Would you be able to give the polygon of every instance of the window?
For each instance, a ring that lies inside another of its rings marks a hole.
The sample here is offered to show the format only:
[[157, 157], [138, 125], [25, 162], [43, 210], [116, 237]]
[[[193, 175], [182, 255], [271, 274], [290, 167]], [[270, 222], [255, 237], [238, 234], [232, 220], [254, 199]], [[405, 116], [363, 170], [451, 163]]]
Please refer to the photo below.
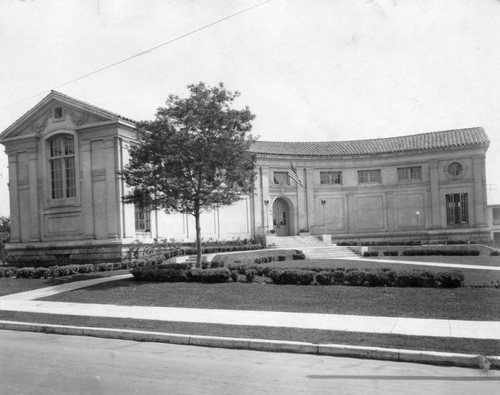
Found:
[[422, 178], [422, 168], [420, 167], [409, 167], [405, 168], [398, 168], [398, 181], [415, 180], [421, 180]]
[[461, 163], [457, 162], [452, 162], [448, 167], [448, 174], [452, 176], [453, 177], [457, 177], [461, 175], [463, 171], [463, 167]]
[[135, 206], [135, 226], [136, 232], [150, 232], [150, 219], [151, 215], [150, 209], [136, 205]]
[[55, 107], [54, 110], [54, 119], [59, 119], [63, 118], [63, 108], [61, 107]]
[[381, 170], [365, 170], [361, 171], [358, 171], [358, 182], [361, 183], [381, 183]]
[[495, 207], [492, 211], [493, 217], [493, 224], [498, 225], [496, 224], [500, 224], [500, 208]]
[[76, 197], [76, 181], [75, 160], [74, 137], [70, 135], [59, 135], [49, 141], [49, 158], [51, 189], [51, 195], [52, 199], [58, 199]]
[[274, 184], [279, 185], [290, 185], [290, 178], [287, 172], [274, 172], [273, 176], [273, 180]]
[[320, 184], [323, 185], [328, 185], [337, 184], [341, 185], [342, 183], [342, 172], [320, 172]]
[[468, 223], [468, 196], [465, 192], [460, 194], [446, 194], [447, 214], [447, 220], [448, 224], [461, 224]]

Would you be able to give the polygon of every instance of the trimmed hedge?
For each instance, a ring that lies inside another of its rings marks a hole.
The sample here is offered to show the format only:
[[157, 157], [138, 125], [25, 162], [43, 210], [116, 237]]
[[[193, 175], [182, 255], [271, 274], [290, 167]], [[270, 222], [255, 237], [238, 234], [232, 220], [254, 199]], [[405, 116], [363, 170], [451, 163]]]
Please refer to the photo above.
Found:
[[189, 282], [212, 283], [218, 283], [227, 282], [231, 276], [231, 272], [225, 268], [201, 269], [185, 269], [169, 267], [153, 266], [154, 267], [138, 268], [132, 269], [131, 271], [136, 281], [172, 282]]
[[480, 255], [480, 251], [475, 249], [471, 250], [465, 249], [411, 249], [402, 251], [401, 255], [410, 256], [476, 256]]
[[396, 250], [391, 250], [389, 251], [383, 251], [384, 256], [398, 256], [399, 254], [400, 253]]
[[363, 257], [375, 257], [379, 256], [379, 252], [377, 251], [366, 251], [363, 253]]
[[269, 275], [274, 284], [294, 284], [307, 285], [311, 284], [314, 280], [315, 276], [314, 272], [310, 270], [290, 269], [273, 269]]

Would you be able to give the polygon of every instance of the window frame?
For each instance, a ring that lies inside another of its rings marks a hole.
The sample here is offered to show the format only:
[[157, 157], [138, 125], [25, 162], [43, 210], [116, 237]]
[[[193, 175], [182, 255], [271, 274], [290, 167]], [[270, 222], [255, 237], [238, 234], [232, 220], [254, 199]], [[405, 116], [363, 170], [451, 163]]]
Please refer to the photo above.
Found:
[[[136, 233], [145, 234], [151, 234], [151, 209], [147, 207], [142, 207], [138, 204], [134, 204], [134, 224]], [[144, 218], [137, 218], [142, 217]]]
[[[47, 169], [45, 174], [48, 174], [47, 181], [47, 187], [49, 201], [54, 202], [71, 202], [76, 200], [78, 195], [78, 185], [77, 150], [76, 137], [72, 134], [63, 132], [52, 135], [46, 139], [47, 155]], [[71, 140], [71, 145], [67, 145], [67, 140]]]
[[[398, 177], [398, 181], [402, 182], [421, 181], [422, 179], [422, 166], [408, 166], [410, 167], [405, 167], [397, 168]], [[403, 179], [402, 175], [404, 174], [406, 175]]]
[[[273, 171], [273, 181], [272, 185], [275, 186], [287, 187], [292, 185], [291, 184], [290, 177], [287, 171]], [[283, 182], [282, 183], [276, 182], [279, 180], [275, 177], [279, 174], [280, 176], [284, 176]]]
[[462, 225], [469, 224], [469, 204], [468, 193], [453, 193], [445, 195], [446, 207], [446, 219], [448, 225]]
[[[358, 170], [358, 184], [381, 184], [382, 182], [381, 169], [373, 169], [369, 170]], [[373, 177], [376, 173], [377, 177]], [[366, 174], [369, 177], [365, 177]]]
[[[320, 171], [320, 185], [343, 185], [342, 172], [343, 171]], [[324, 182], [324, 181], [328, 181], [329, 182]]]

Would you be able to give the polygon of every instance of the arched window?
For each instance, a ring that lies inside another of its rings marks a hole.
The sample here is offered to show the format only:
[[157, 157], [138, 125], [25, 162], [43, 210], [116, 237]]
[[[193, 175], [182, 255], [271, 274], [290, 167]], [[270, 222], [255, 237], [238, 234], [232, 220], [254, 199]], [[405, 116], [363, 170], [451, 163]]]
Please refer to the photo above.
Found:
[[49, 140], [49, 155], [50, 177], [50, 191], [52, 199], [59, 199], [75, 197], [76, 195], [76, 182], [75, 159], [74, 137], [71, 135], [63, 134], [55, 137]]

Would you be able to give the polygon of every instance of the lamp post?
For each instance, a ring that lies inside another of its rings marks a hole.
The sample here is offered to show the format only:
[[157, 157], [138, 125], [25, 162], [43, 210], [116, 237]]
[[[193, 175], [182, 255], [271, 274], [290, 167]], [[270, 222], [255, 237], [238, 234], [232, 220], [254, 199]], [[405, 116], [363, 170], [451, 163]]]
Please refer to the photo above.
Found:
[[326, 201], [325, 199], [321, 199], [322, 208], [323, 214], [323, 226], [325, 226], [325, 207]]

